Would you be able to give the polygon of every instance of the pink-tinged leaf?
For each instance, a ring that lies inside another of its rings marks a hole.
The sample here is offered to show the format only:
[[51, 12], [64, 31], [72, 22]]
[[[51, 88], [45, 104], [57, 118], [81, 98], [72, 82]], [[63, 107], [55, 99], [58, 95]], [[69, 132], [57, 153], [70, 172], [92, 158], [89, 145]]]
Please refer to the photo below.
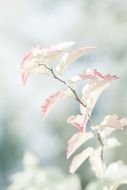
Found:
[[28, 72], [22, 72], [21, 75], [21, 80], [23, 85], [25, 85], [27, 81], [29, 74]]
[[94, 47], [82, 47], [84, 48], [79, 48], [74, 50], [70, 52], [65, 53], [61, 59], [60, 62], [56, 67], [56, 71], [61, 74], [62, 73], [63, 73], [66, 68], [72, 63], [78, 59], [85, 54], [89, 52], [94, 49], [96, 48]]
[[73, 174], [81, 165], [85, 160], [86, 162], [86, 158], [87, 160], [93, 153], [94, 149], [90, 147], [86, 149], [79, 154], [74, 157], [72, 161], [70, 167], [70, 171], [69, 169], [70, 173], [72, 173]]
[[115, 79], [119, 78], [118, 77], [114, 75], [114, 76], [109, 75], [111, 74], [106, 75], [97, 71], [98, 70], [92, 69], [87, 69], [87, 70], [80, 74], [76, 75], [71, 78], [71, 82], [77, 82], [81, 80], [91, 79], [92, 80], [106, 80], [110, 79], [111, 76], [113, 80], [113, 77]]
[[75, 116], [74, 115], [70, 116], [67, 120], [67, 122], [71, 124], [75, 127], [79, 129], [79, 131], [84, 132], [86, 129], [85, 128], [89, 118], [87, 117], [89, 116], [81, 115], [77, 115]]
[[[50, 48], [42, 48], [37, 46], [36, 48], [33, 48], [27, 53], [26, 54], [21, 62], [21, 69], [27, 71], [31, 72], [29, 73], [34, 73], [35, 68], [37, 71], [37, 68], [43, 66], [48, 65], [57, 58], [57, 57], [61, 52], [62, 51], [58, 49], [58, 50]], [[42, 71], [38, 72], [41, 73], [41, 72]]]
[[97, 71], [96, 69], [92, 70], [93, 69], [87, 69], [87, 70], [80, 74], [80, 77], [83, 79], [96, 79], [100, 80], [98, 79], [102, 80], [106, 80], [110, 79], [108, 80], [113, 79], [111, 80], [116, 79], [117, 79], [119, 78], [115, 75], [111, 76], [110, 74], [106, 74], [106, 75], [102, 73]]
[[127, 126], [127, 117], [123, 117], [125, 118], [121, 118], [120, 121], [121, 126], [123, 127]]
[[63, 91], [59, 91], [52, 95], [47, 98], [43, 103], [41, 107], [41, 110], [43, 114], [43, 118], [45, 118], [50, 111], [57, 102], [58, 104], [58, 102], [66, 97], [71, 95], [71, 94], [69, 90], [65, 90]]
[[105, 89], [110, 85], [113, 80], [117, 79], [117, 77], [115, 76], [107, 75], [109, 76], [105, 79], [99, 80], [94, 80], [96, 81], [93, 80], [83, 88], [82, 95], [83, 93], [81, 100], [82, 101], [84, 105], [88, 105], [86, 107], [80, 106], [81, 110], [81, 113], [87, 115], [89, 115], [90, 116], [95, 105], [97, 100], [98, 99], [100, 95], [103, 91]]
[[26, 53], [21, 62], [21, 69], [23, 67], [26, 61], [31, 60], [32, 56], [32, 51], [30, 51]]
[[118, 115], [112, 114], [114, 115], [107, 115], [104, 119], [102, 123], [100, 125], [103, 127], [109, 127], [118, 129], [122, 128], [127, 125], [127, 117], [122, 118], [120, 119]]
[[36, 47], [31, 49], [31, 50], [26, 53], [22, 60], [20, 64], [21, 66], [22, 80], [23, 84], [26, 83], [27, 79], [27, 74], [33, 73], [34, 74], [46, 74], [50, 75], [51, 74], [50, 70], [47, 69], [47, 66], [50, 67], [49, 65], [52, 64], [52, 63], [61, 53], [62, 52], [66, 49], [75, 44], [73, 43], [75, 42], [68, 42], [60, 44], [59, 44], [55, 46], [47, 48], [43, 48], [39, 46]]
[[71, 155], [84, 143], [90, 139], [93, 138], [93, 133], [92, 132], [88, 132], [82, 133], [84, 132], [79, 132], [75, 134], [69, 139], [67, 149], [67, 154], [66, 155], [67, 159], [70, 158]]

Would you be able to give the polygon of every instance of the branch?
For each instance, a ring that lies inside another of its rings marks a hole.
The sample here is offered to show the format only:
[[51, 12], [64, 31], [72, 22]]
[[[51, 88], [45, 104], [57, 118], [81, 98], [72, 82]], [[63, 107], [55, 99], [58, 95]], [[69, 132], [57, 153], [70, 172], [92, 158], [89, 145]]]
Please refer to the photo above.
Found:
[[[68, 87], [71, 91], [75, 97], [76, 101], [80, 103], [82, 106], [86, 108], [87, 105], [84, 104], [79, 97], [74, 89], [65, 81], [57, 76], [56, 75], [53, 70], [54, 69], [50, 68], [44, 64], [39, 63], [39, 66], [43, 66], [48, 70], [50, 71], [53, 77], [54, 78], [62, 83]], [[97, 139], [101, 146], [101, 158], [103, 166], [104, 164], [104, 160], [103, 156], [104, 148], [104, 144], [100, 134], [99, 130], [95, 131], [97, 130], [93, 130], [94, 133]], [[96, 125], [93, 121], [90, 115], [88, 115], [89, 119], [90, 123], [91, 121], [92, 126], [95, 126]]]

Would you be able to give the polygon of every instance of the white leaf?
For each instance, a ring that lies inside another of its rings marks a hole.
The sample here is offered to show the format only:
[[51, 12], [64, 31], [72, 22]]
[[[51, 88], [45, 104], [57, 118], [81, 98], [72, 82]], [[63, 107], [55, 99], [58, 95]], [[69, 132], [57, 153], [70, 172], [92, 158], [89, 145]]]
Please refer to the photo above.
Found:
[[83, 88], [81, 101], [82, 101], [85, 106], [86, 104], [86, 107], [85, 107], [81, 105], [80, 104], [81, 113], [87, 115], [89, 115], [90, 116], [93, 109], [96, 103], [96, 102], [100, 95], [103, 91], [104, 89], [108, 87], [113, 80], [117, 79], [117, 77], [115, 76], [107, 75], [109, 76], [105, 79], [101, 80], [95, 80], [95, 81], [93, 80]]
[[98, 149], [94, 151], [92, 155], [91, 155], [89, 159], [92, 169], [95, 173], [97, 177], [102, 177], [104, 173], [104, 167], [105, 167], [103, 163], [102, 164], [101, 155], [101, 147], [98, 148]]
[[93, 138], [93, 133], [92, 132], [88, 132], [82, 133], [84, 132], [79, 132], [75, 134], [69, 139], [67, 149], [67, 160], [81, 145], [90, 139]]
[[124, 164], [121, 160], [110, 164], [107, 169], [105, 173], [105, 178], [111, 181], [114, 181], [127, 180], [127, 165], [124, 165]]
[[[115, 128], [107, 127], [103, 129], [102, 129], [100, 133], [101, 133], [101, 137], [104, 138], [106, 138], [110, 135], [115, 131], [118, 129]], [[99, 127], [101, 128], [103, 126], [100, 125]]]
[[118, 182], [119, 181], [115, 182], [116, 183], [112, 185], [109, 189], [110, 190], [117, 190], [119, 186], [121, 186], [123, 184], [127, 184], [127, 179], [125, 180], [121, 180]]
[[98, 179], [96, 180], [95, 180], [89, 183], [88, 184], [85, 188], [84, 190], [109, 190], [107, 182], [103, 181], [105, 180]]
[[53, 48], [51, 49], [61, 50], [62, 51], [74, 45], [75, 45], [76, 42], [72, 41], [67, 41], [69, 42], [64, 42], [56, 45], [51, 47]]
[[105, 148], [111, 148], [115, 147], [120, 146], [120, 142], [115, 138], [108, 138], [107, 140], [106, 138], [106, 143]]
[[76, 49], [70, 52], [65, 53], [61, 59], [60, 62], [56, 67], [56, 71], [60, 74], [62, 74], [67, 67], [76, 60], [80, 58], [82, 56], [95, 48], [96, 47], [85, 47], [77, 49]]
[[90, 157], [93, 153], [93, 148], [90, 147], [86, 149], [79, 154], [74, 157], [72, 161], [70, 167], [70, 171], [69, 169], [70, 173], [74, 173], [86, 159]]

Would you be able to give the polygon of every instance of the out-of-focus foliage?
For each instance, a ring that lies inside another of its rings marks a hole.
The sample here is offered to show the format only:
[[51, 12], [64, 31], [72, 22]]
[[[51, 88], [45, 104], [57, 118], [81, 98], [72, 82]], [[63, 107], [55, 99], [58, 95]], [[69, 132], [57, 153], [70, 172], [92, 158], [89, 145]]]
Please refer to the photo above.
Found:
[[[74, 70], [70, 69], [73, 73], [80, 71], [82, 63], [86, 67], [95, 68], [104, 72], [116, 73], [121, 79], [117, 82], [103, 94], [96, 109], [93, 114], [96, 121], [101, 121], [104, 115], [108, 113], [114, 113], [124, 116], [127, 112], [127, 93], [126, 89], [127, 73], [127, 56], [126, 52], [127, 46], [127, 0], [77, 0], [27, 0], [18, 1], [16, 0], [0, 0], [0, 61], [1, 65], [0, 74], [0, 107], [1, 111], [0, 118], [0, 189], [4, 190], [10, 175], [21, 167], [21, 161], [23, 156], [23, 152], [27, 149], [35, 153], [40, 157], [41, 163], [45, 166], [57, 166], [66, 171], [68, 167], [64, 157], [66, 144], [67, 140], [75, 131], [65, 123], [68, 116], [74, 113], [74, 110], [78, 109], [76, 104], [72, 101], [66, 101], [55, 109], [52, 115], [43, 123], [39, 111], [41, 102], [51, 93], [58, 90], [57, 86], [57, 82], [53, 81], [51, 86], [51, 80], [45, 77], [31, 78], [27, 88], [24, 89], [21, 84], [18, 63], [23, 54], [33, 46], [46, 44], [50, 45], [69, 40], [76, 41], [82, 45], [95, 45], [99, 48], [93, 54], [81, 59], [78, 65], [73, 66]], [[115, 134], [122, 145], [123, 149], [118, 147], [108, 151], [105, 158], [108, 163], [117, 159], [123, 160], [127, 165], [127, 154], [126, 150], [127, 144], [127, 130]], [[78, 174], [82, 179], [83, 188], [87, 183], [95, 178], [88, 165], [83, 165]], [[68, 114], [66, 107], [64, 103], [68, 103]], [[122, 188], [126, 190], [126, 186]], [[59, 109], [61, 113], [59, 114]]]
[[23, 171], [19, 172], [12, 176], [12, 184], [6, 189], [9, 190], [52, 190], [60, 190], [58, 189], [65, 190], [71, 190], [69, 189], [77, 190], [81, 190], [81, 188], [80, 179], [75, 175], [71, 176], [63, 174], [64, 173], [57, 168], [51, 168], [46, 170], [41, 168], [39, 165], [39, 161], [36, 156], [30, 153], [26, 153], [23, 160]]

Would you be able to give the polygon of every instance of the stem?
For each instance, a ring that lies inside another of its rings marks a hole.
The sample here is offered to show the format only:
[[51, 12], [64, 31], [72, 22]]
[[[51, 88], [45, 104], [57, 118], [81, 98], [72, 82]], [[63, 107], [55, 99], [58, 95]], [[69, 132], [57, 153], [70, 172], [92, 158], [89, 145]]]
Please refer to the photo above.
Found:
[[[68, 87], [71, 91], [75, 97], [76, 101], [78, 102], [85, 108], [88, 106], [84, 104], [79, 97], [74, 89], [65, 81], [57, 76], [56, 75], [53, 70], [54, 69], [50, 68], [47, 66], [43, 64], [40, 64], [39, 62], [39, 66], [43, 66], [49, 71], [50, 71], [53, 77], [54, 78], [62, 83]], [[103, 156], [104, 148], [104, 144], [100, 134], [99, 130], [95, 131], [97, 130], [93, 130], [94, 133], [97, 139], [101, 146], [101, 159], [103, 167], [104, 165], [104, 160]], [[90, 123], [91, 121], [92, 126], [95, 126], [96, 125], [93, 121], [90, 115], [88, 115], [89, 119]], [[104, 170], [104, 167], [103, 168]]]
[[76, 92], [67, 82], [63, 80], [56, 76], [53, 70], [51, 69], [50, 68], [51, 73], [52, 73], [54, 78], [66, 85], [72, 92], [74, 95], [76, 100], [84, 107], [86, 107], [86, 105], [81, 101]]
[[46, 69], [50, 71], [55, 79], [59, 81], [65, 85], [71, 90], [74, 95], [76, 100], [84, 107], [86, 107], [86, 105], [81, 101], [76, 92], [67, 82], [58, 77], [57, 77], [52, 68], [50, 68], [43, 64], [39, 64], [39, 66], [42, 66], [40, 65], [45, 66]]
[[101, 158], [103, 164], [104, 162], [103, 154], [104, 150], [104, 144], [101, 137], [99, 132], [97, 132], [97, 137], [99, 142], [101, 146]]
[[[103, 154], [104, 150], [104, 144], [100, 134], [99, 130], [93, 130], [94, 133], [97, 138], [97, 139], [101, 146], [101, 155], [102, 165], [104, 162]], [[88, 115], [89, 119], [90, 123], [91, 121], [92, 126], [95, 126], [95, 124], [90, 116], [91, 115]]]

